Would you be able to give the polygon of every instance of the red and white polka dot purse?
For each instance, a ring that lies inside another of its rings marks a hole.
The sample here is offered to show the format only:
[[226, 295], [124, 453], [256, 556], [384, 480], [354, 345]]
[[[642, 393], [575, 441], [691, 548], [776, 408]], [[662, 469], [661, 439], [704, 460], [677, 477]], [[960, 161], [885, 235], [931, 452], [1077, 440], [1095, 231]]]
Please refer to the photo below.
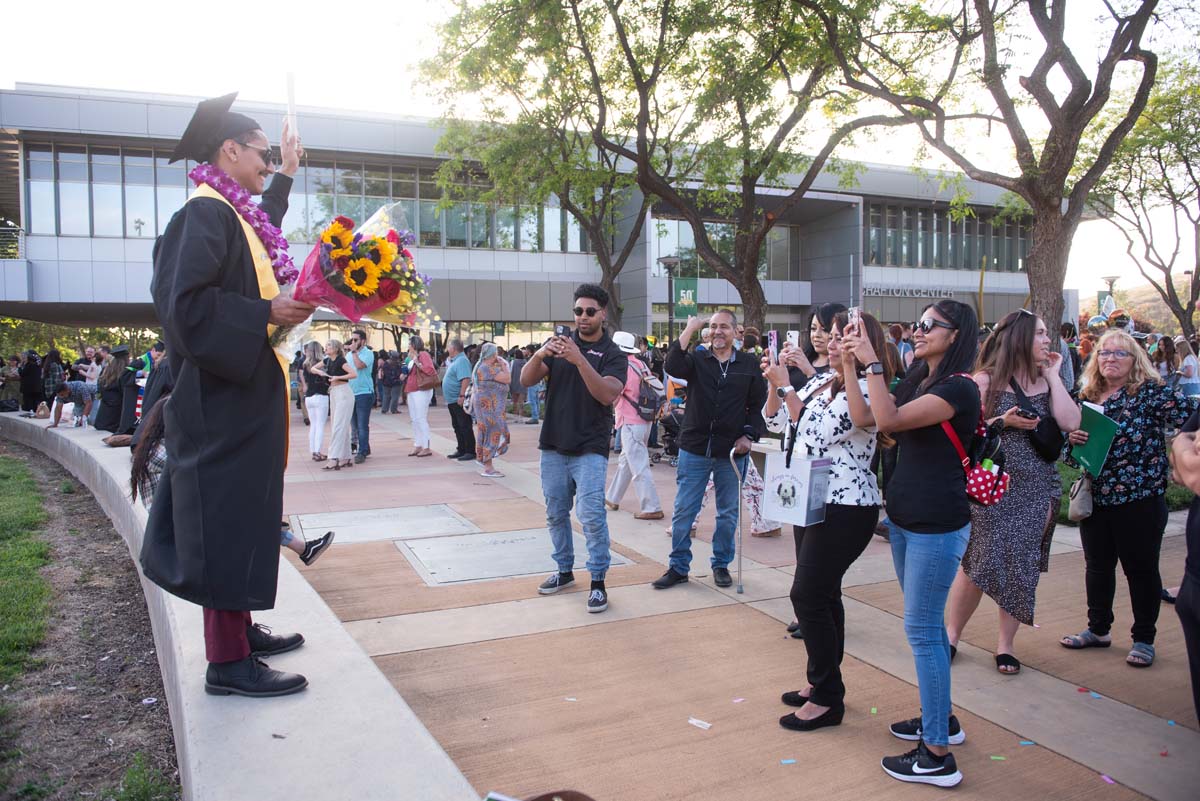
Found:
[[[1002, 469], [1003, 457], [998, 455], [995, 463], [989, 457], [973, 464], [962, 443], [949, 421], [943, 421], [941, 425], [954, 447], [961, 461], [966, 478], [966, 490], [969, 500], [982, 506], [993, 506], [1002, 499], [1009, 485], [1010, 475]], [[975, 433], [977, 438], [988, 438], [990, 434], [985, 423], [981, 417]]]

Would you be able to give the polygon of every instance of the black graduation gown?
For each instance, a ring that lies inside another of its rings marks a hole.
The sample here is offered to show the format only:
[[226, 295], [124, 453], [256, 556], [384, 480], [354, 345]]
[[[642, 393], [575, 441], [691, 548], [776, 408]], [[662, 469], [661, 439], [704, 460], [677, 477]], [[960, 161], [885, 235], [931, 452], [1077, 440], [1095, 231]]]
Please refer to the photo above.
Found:
[[114, 434], [118, 432], [122, 416], [123, 386], [121, 377], [111, 387], [100, 387], [99, 408], [96, 413], [94, 428], [101, 431], [107, 431]]
[[120, 415], [116, 433], [122, 435], [132, 435], [137, 421], [137, 400], [139, 389], [135, 371], [126, 369], [122, 374], [118, 383], [121, 395], [120, 406]]
[[[260, 610], [274, 607], [277, 584], [287, 431], [287, 383], [265, 333], [271, 304], [261, 298], [251, 254], [236, 212], [217, 199], [200, 198], [189, 201], [176, 213], [155, 246], [151, 293], [163, 331], [175, 388], [163, 411], [167, 464], [152, 503], [140, 558], [146, 577], [170, 593], [209, 608], [224, 610]], [[277, 174], [262, 198], [262, 207], [275, 225], [281, 224], [292, 180]]]

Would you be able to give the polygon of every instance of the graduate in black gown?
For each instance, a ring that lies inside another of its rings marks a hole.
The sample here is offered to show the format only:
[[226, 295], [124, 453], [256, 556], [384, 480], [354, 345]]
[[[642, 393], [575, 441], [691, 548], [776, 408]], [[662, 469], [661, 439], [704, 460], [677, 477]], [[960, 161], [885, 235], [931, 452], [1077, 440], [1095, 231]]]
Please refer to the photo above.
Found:
[[124, 406], [124, 388], [132, 374], [127, 369], [130, 360], [128, 346], [120, 345], [112, 349], [108, 360], [104, 365], [97, 382], [100, 393], [100, 405], [95, 417], [94, 428], [99, 431], [106, 431], [115, 434], [120, 430]]
[[[268, 325], [297, 325], [311, 315], [313, 308], [281, 293], [266, 301], [278, 289], [259, 236], [226, 199], [233, 193], [210, 191], [205, 183], [173, 217], [155, 246], [151, 291], [176, 387], [163, 409], [167, 464], [151, 506], [140, 560], [147, 577], [167, 591], [204, 607], [208, 693], [263, 697], [295, 693], [308, 685], [304, 676], [273, 670], [257, 658], [297, 648], [304, 640], [299, 634], [277, 636], [252, 623], [249, 612], [273, 608], [276, 595], [287, 439], [288, 389], [286, 376], [268, 340]], [[262, 195], [261, 208], [277, 228], [287, 208], [287, 198], [302, 150], [285, 127], [281, 170], [276, 174], [268, 140], [254, 119], [229, 111], [235, 95], [201, 103], [172, 158], [208, 163], [254, 196]]]

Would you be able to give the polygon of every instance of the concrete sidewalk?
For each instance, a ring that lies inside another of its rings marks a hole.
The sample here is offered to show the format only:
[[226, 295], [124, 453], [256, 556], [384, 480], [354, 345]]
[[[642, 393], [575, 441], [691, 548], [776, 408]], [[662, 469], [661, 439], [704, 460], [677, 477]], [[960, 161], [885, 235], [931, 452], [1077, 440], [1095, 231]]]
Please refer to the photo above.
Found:
[[[745, 594], [715, 587], [707, 574], [714, 508], [701, 515], [690, 584], [656, 592], [647, 583], [663, 572], [670, 544], [663, 521], [637, 521], [632, 490], [608, 518], [615, 554], [623, 560], [609, 571], [610, 610], [594, 616], [585, 611], [586, 580], [558, 596], [538, 597], [535, 586], [554, 568], [544, 521], [535, 426], [511, 423], [512, 447], [496, 464], [504, 479], [482, 478], [474, 464], [446, 460], [454, 439], [444, 405], [431, 409], [434, 457], [412, 459], [408, 415], [372, 415], [371, 457], [362, 465], [334, 472], [308, 459], [307, 429], [294, 411], [284, 510], [308, 536], [336, 529], [339, 540], [315, 567], [299, 569], [476, 787], [516, 796], [573, 786], [603, 801], [718, 798], [777, 799], [809, 791], [831, 798], [926, 797], [929, 790], [893, 782], [878, 767], [879, 758], [909, 747], [886, 732], [888, 722], [920, 714], [912, 658], [905, 641], [889, 547], [877, 538], [847, 575], [847, 717], [842, 727], [802, 735], [779, 728], [779, 692], [804, 686], [805, 646], [786, 636], [794, 545], [788, 529], [780, 539], [744, 538]], [[996, 608], [986, 599], [968, 628], [954, 668], [955, 702], [969, 740], [954, 749], [965, 780], [958, 791], [974, 797], [1193, 799], [1200, 779], [1200, 746], [1178, 621], [1169, 607], [1160, 618], [1157, 663], [1147, 672], [1123, 664], [1129, 605], [1123, 589], [1118, 592], [1114, 649], [1079, 654], [1057, 647], [1057, 637], [1080, 628], [1085, 613], [1077, 531], [1061, 528], [1039, 591], [1038, 628], [1023, 628], [1016, 645], [1025, 667], [1019, 676], [1001, 676], [992, 665]], [[1168, 587], [1180, 582], [1183, 520], [1174, 514], [1164, 547], [1163, 574]], [[668, 519], [674, 498], [674, 470], [664, 462], [651, 468]], [[689, 717], [713, 724], [709, 730], [689, 724]]]

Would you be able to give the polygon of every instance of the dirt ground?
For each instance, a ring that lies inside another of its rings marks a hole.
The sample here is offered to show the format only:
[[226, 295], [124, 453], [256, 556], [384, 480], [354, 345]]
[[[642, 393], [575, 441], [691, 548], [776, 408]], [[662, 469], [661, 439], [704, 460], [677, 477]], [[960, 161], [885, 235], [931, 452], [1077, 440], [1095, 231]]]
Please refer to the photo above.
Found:
[[35, 451], [7, 442], [0, 444], [0, 454], [16, 457], [29, 466], [41, 489], [48, 516], [43, 535], [51, 546], [51, 563], [42, 571], [54, 588], [46, 640], [33, 654], [35, 662], [28, 672], [0, 690], [0, 700], [11, 712], [0, 740], [8, 754], [0, 756], [12, 772], [5, 799], [106, 799], [118, 785], [137, 753], [143, 754], [147, 764], [177, 784], [176, 754], [148, 616], [138, 576], [126, 546], [88, 490], [54, 461]]

